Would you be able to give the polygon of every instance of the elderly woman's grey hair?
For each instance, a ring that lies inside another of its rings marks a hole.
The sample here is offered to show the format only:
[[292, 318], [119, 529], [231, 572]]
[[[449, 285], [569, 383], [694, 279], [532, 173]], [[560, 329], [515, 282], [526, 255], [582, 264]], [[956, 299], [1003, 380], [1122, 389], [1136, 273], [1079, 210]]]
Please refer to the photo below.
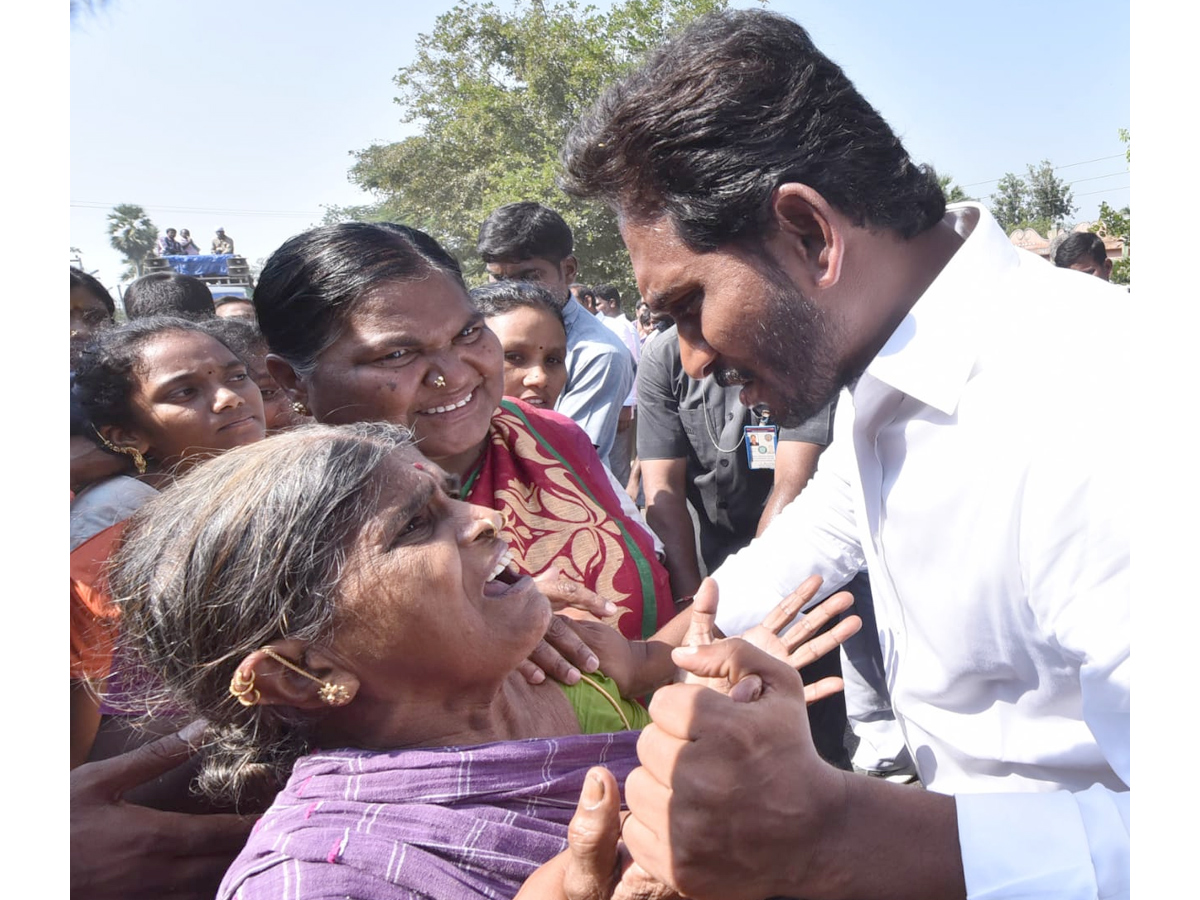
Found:
[[234, 802], [265, 779], [285, 780], [295, 760], [309, 750], [313, 715], [274, 706], [243, 707], [229, 692], [230, 679], [245, 656], [272, 641], [288, 638], [319, 644], [329, 641], [338, 613], [340, 575], [348, 553], [380, 490], [374, 475], [391, 452], [412, 445], [409, 429], [377, 422], [344, 426], [309, 425], [223, 454], [188, 473], [135, 514], [112, 564], [109, 585], [121, 612], [120, 659], [134, 662], [126, 682], [144, 680], [156, 686], [147, 699], [148, 713], [166, 708], [207, 720], [209, 728], [197, 789], [211, 798]]

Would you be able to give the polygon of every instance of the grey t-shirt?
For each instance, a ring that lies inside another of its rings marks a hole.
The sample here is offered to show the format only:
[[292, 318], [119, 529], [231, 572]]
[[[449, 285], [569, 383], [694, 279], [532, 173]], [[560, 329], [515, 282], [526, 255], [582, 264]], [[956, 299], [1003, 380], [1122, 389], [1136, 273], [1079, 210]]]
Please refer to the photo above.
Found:
[[[638, 403], [637, 453], [640, 459], [686, 459], [687, 495], [699, 518], [701, 551], [706, 568], [712, 572], [728, 555], [744, 547], [753, 538], [767, 498], [773, 486], [773, 469], [750, 469], [743, 440], [744, 426], [760, 424], [757, 416], [740, 402], [740, 388], [721, 388], [711, 376], [696, 382], [683, 370], [676, 327], [672, 327], [645, 343], [637, 373]], [[833, 402], [814, 417], [795, 428], [780, 428], [777, 440], [807, 442], [825, 446], [832, 440]]]

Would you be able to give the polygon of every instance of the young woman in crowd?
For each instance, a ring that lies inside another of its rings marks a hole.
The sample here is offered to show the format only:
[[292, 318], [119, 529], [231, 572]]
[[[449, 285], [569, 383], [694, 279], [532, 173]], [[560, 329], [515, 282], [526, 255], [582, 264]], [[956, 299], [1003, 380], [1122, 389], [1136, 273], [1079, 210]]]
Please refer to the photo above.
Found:
[[[470, 301], [456, 261], [426, 233], [395, 224], [344, 223], [315, 229], [290, 239], [268, 259], [253, 295], [259, 323], [271, 349], [267, 364], [279, 385], [319, 422], [337, 424], [377, 420], [412, 427], [422, 452], [460, 480], [464, 498], [504, 513], [502, 531], [520, 571], [538, 576], [541, 589], [553, 602], [589, 605], [629, 638], [652, 635], [675, 612], [666, 571], [657, 559], [651, 534], [626, 514], [591, 443], [581, 429], [555, 412], [504, 399], [504, 365], [500, 343]], [[579, 672], [571, 670], [564, 677], [577, 681]]]
[[96, 278], [72, 266], [71, 271], [70, 304], [70, 335], [72, 367], [78, 351], [94, 332], [113, 323], [115, 312], [115, 305], [109, 293]]
[[470, 298], [500, 342], [504, 361], [504, 394], [541, 409], [553, 409], [566, 383], [566, 332], [562, 312], [550, 292], [537, 284], [526, 282], [502, 281], [470, 289]]
[[[551, 293], [542, 286], [530, 282], [502, 281], [470, 289], [470, 298], [500, 342], [504, 361], [504, 394], [540, 410], [552, 410], [566, 383], [566, 333], [562, 312]], [[604, 471], [626, 516], [646, 529], [651, 536], [656, 555], [661, 561], [664, 549], [662, 542], [645, 523], [642, 513], [624, 488], [605, 465]]]
[[101, 717], [96, 695], [85, 682], [104, 680], [111, 672], [111, 609], [101, 576], [103, 567], [130, 514], [178, 476], [221, 451], [263, 439], [265, 432], [262, 398], [243, 363], [229, 347], [198, 323], [166, 317], [150, 317], [96, 333], [80, 356], [71, 391], [82, 416], [107, 450], [126, 459], [126, 470], [89, 485], [76, 496], [71, 505], [71, 592], [72, 768], [87, 759]]
[[274, 380], [266, 366], [266, 356], [269, 351], [266, 341], [252, 316], [248, 318], [239, 316], [219, 317], [205, 323], [206, 328], [218, 336], [245, 362], [251, 378], [258, 386], [263, 400], [266, 427], [268, 435], [304, 424], [311, 424], [311, 419], [296, 412], [290, 399]]
[[[605, 765], [620, 783], [636, 764], [636, 729], [648, 722], [645, 710], [627, 699], [678, 675], [666, 644], [630, 642], [600, 623], [576, 623], [601, 656], [602, 669], [568, 688], [554, 681], [531, 685], [516, 670], [546, 632], [552, 609], [532, 578], [514, 574], [498, 512], [451, 498], [447, 474], [411, 447], [407, 428], [367, 424], [300, 428], [233, 451], [190, 473], [136, 512], [113, 568], [111, 586], [121, 608], [122, 638], [164, 691], [162, 702], [207, 722], [206, 753], [198, 784], [215, 798], [236, 798], [264, 779], [287, 783], [222, 881], [220, 900], [270, 898], [512, 897], [532, 871], [565, 849], [568, 823], [591, 766]], [[857, 625], [854, 620], [808, 644], [799, 630], [775, 637], [803, 601], [799, 593], [752, 637], [797, 667], [835, 646]], [[849, 596], [842, 593], [808, 617], [844, 610]], [[807, 686], [809, 703], [840, 686], [833, 681]]]

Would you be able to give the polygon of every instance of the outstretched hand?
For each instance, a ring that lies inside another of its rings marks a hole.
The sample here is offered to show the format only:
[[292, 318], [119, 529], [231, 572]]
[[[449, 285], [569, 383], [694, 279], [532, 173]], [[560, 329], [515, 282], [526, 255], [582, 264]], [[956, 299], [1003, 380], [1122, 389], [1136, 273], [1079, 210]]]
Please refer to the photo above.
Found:
[[[861, 629], [862, 623], [858, 616], [848, 616], [826, 632], [819, 633], [828, 623], [851, 607], [854, 601], [851, 594], [842, 592], [831, 595], [800, 618], [798, 622], [781, 634], [784, 628], [817, 593], [822, 583], [821, 577], [813, 574], [774, 608], [761, 623], [742, 635], [743, 639], [798, 670], [814, 662], [834, 650]], [[711, 578], [706, 578], [695, 596], [691, 610], [691, 620], [681, 646], [698, 647], [711, 645], [719, 636], [715, 623], [718, 601], [718, 586]], [[739, 701], [754, 700], [761, 692], [761, 683], [755, 675], [750, 675], [744, 682], [730, 683], [724, 676], [710, 677], [687, 673], [683, 679], [684, 683], [704, 684]], [[808, 706], [843, 689], [841, 678], [829, 677], [805, 686], [805, 698]]]
[[211, 899], [231, 862], [244, 844], [255, 818], [226, 814], [194, 815], [156, 810], [125, 802], [122, 794], [186, 762], [196, 751], [188, 743], [189, 728], [109, 759], [81, 765], [71, 771], [71, 894], [91, 900], [154, 898]]

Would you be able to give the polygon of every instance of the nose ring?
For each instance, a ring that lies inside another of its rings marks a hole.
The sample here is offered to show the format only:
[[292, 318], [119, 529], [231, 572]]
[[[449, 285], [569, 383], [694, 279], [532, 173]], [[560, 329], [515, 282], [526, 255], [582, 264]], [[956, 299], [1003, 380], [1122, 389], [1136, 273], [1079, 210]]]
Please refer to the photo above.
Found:
[[444, 388], [447, 383], [443, 375], [439, 373], [433, 382], [433, 386], [437, 388]]

